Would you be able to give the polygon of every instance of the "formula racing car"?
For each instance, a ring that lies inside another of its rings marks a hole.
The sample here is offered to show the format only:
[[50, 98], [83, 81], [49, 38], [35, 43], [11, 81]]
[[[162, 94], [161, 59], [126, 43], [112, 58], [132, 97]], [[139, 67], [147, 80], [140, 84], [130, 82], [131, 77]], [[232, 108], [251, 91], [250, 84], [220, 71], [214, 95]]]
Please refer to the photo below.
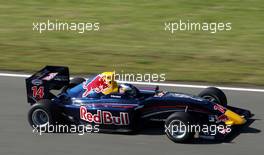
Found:
[[215, 87], [211, 87], [204, 89], [198, 96], [181, 93], [160, 91], [158, 87], [154, 89], [141, 89], [129, 84], [116, 82], [114, 72], [105, 72], [89, 79], [81, 78], [74, 78], [70, 80], [68, 67], [52, 66], [47, 66], [30, 77], [26, 79], [27, 99], [31, 106], [28, 115], [29, 124], [34, 128], [42, 128], [50, 124], [73, 124], [78, 125], [85, 124], [96, 125], [100, 132], [134, 132], [143, 129], [149, 123], [155, 124], [161, 123], [165, 133], [173, 142], [186, 142], [195, 138], [222, 139], [231, 132], [234, 127], [245, 124], [251, 116], [250, 111], [234, 107], [227, 105], [227, 100], [225, 94], [219, 89]]

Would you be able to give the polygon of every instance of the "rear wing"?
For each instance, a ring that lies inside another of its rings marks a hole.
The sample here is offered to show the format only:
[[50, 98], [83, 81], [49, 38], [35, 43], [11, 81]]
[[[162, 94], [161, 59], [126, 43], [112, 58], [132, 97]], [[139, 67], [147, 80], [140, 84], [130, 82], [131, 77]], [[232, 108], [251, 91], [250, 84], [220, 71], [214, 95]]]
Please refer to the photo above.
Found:
[[26, 83], [27, 97], [28, 103], [35, 104], [38, 100], [43, 99], [50, 99], [55, 96], [49, 91], [52, 90], [59, 90], [65, 86], [69, 84], [69, 71], [68, 67], [54, 66], [47, 66], [45, 67], [28, 78], [26, 79]]

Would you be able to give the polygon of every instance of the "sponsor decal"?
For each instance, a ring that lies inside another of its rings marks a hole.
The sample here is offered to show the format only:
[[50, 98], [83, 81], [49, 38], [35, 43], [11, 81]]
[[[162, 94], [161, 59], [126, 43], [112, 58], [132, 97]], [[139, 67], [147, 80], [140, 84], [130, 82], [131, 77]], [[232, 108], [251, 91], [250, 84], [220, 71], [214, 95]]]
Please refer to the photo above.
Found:
[[48, 81], [54, 78], [58, 73], [50, 73], [45, 77], [42, 79]]
[[208, 117], [208, 121], [211, 122], [215, 122], [215, 118], [218, 116], [214, 115], [209, 115]]
[[122, 96], [114, 95], [109, 96], [112, 98], [122, 98]]
[[54, 80], [59, 81], [66, 82], [70, 79], [69, 78], [68, 76], [62, 76], [64, 75], [59, 76], [59, 75], [55, 77]]
[[217, 123], [221, 122], [225, 122], [229, 119], [228, 118], [227, 116], [223, 114], [224, 115], [219, 115], [221, 116], [217, 117], [217, 122], [216, 120]]
[[93, 123], [93, 122], [97, 124], [106, 124], [123, 125], [129, 125], [129, 114], [125, 112], [121, 112], [120, 111], [119, 116], [113, 116], [113, 114], [111, 112], [107, 111], [97, 110], [95, 114], [93, 114], [90, 112], [88, 112], [85, 106], [81, 106], [80, 109], [80, 119], [81, 119], [88, 122]]
[[215, 104], [213, 108], [215, 109], [213, 110], [217, 110], [221, 112], [221, 113], [225, 113], [225, 110], [226, 108], [218, 104]]
[[42, 80], [37, 79], [33, 79], [35, 80], [32, 80], [32, 84], [38, 86], [42, 84], [43, 83]]
[[83, 89], [85, 89], [85, 91], [82, 95], [82, 97], [84, 97], [88, 96], [91, 91], [95, 91], [97, 93], [103, 92], [105, 90], [109, 88], [109, 86], [106, 81], [103, 75], [99, 75], [95, 77], [91, 82], [87, 82], [87, 81], [83, 83]]

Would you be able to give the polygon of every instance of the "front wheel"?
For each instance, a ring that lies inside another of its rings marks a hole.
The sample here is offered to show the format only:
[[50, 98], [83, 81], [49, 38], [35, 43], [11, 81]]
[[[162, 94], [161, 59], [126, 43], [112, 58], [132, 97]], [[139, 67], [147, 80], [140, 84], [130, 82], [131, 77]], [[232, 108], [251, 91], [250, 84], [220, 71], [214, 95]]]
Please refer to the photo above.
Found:
[[227, 100], [226, 96], [223, 91], [215, 87], [210, 87], [205, 89], [198, 95], [198, 96], [203, 98], [211, 102], [213, 102], [221, 105], [225, 107], [227, 106]]
[[190, 125], [193, 124], [193, 120], [190, 114], [189, 114], [185, 112], [181, 112], [177, 113], [177, 112], [168, 117], [165, 123], [165, 132], [168, 138], [175, 142], [180, 143], [182, 143], [190, 141], [194, 136], [194, 132], [190, 130], [189, 129]]

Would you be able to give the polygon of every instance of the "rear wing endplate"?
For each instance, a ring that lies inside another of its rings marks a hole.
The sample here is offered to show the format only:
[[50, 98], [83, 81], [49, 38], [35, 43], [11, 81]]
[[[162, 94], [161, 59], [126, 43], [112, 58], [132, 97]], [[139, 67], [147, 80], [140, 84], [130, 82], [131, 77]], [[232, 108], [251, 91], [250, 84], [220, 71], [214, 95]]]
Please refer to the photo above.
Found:
[[38, 100], [43, 99], [51, 99], [54, 95], [49, 91], [52, 90], [59, 90], [65, 86], [69, 84], [69, 71], [68, 67], [56, 66], [47, 66], [45, 67], [28, 78], [26, 79], [26, 83], [27, 97], [28, 103], [35, 104]]

